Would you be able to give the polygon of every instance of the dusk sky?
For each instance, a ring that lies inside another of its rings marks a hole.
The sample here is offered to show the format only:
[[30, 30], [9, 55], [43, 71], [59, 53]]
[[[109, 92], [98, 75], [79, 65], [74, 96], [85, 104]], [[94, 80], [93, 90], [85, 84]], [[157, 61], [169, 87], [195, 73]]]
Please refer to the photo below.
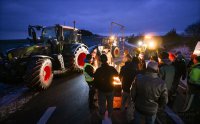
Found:
[[[125, 33], [130, 34], [134, 33], [136, 35], [142, 33], [146, 33], [153, 32], [159, 34], [163, 34], [167, 33], [170, 29], [175, 28], [179, 33], [184, 32], [184, 29], [189, 25], [199, 20], [200, 20], [200, 0], [0, 0], [0, 39], [12, 39], [27, 38], [27, 28], [29, 24], [34, 25], [42, 25], [47, 26], [57, 24], [65, 24], [73, 27], [73, 20], [76, 20], [77, 24], [77, 28], [82, 29], [86, 29], [91, 31], [96, 34], [108, 35], [111, 21], [113, 21], [121, 24], [125, 26]], [[114, 31], [119, 32], [119, 30], [116, 26]]]

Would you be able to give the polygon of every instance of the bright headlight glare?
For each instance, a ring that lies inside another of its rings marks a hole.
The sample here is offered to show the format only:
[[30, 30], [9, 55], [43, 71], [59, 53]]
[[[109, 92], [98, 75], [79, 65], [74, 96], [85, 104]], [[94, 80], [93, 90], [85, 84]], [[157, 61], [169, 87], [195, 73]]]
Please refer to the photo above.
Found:
[[149, 49], [155, 49], [156, 47], [156, 45], [154, 41], [150, 41], [148, 45]]
[[138, 45], [141, 46], [142, 46], [143, 42], [142, 41], [138, 41]]

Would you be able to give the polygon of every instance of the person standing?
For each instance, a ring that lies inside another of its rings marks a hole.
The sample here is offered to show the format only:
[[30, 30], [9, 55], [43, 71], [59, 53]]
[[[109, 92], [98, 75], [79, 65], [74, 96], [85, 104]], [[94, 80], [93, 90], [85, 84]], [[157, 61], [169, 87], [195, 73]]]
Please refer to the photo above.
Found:
[[113, 85], [114, 77], [118, 76], [118, 73], [116, 69], [108, 64], [107, 61], [108, 60], [106, 55], [104, 54], [103, 53], [100, 57], [100, 59], [102, 63], [101, 67], [97, 69], [94, 75], [95, 88], [96, 87], [98, 91], [98, 96], [99, 112], [103, 120], [106, 109], [106, 103], [107, 101], [108, 117], [110, 117], [112, 116], [113, 108], [114, 88], [114, 83]]
[[144, 55], [144, 53], [140, 53], [138, 57], [139, 61], [139, 69], [140, 73], [144, 73], [145, 69], [146, 69], [146, 65]]
[[172, 64], [172, 63], [169, 59], [169, 54], [167, 52], [163, 52], [159, 54], [159, 59], [158, 57], [159, 63], [159, 76], [166, 84], [168, 91], [168, 98], [169, 100], [168, 105], [171, 106], [173, 105], [173, 95], [172, 95], [173, 93], [172, 86], [175, 76], [175, 68]]
[[83, 69], [83, 73], [85, 77], [85, 81], [86, 81], [89, 87], [89, 97], [88, 99], [89, 103], [89, 107], [91, 111], [94, 107], [95, 107], [94, 102], [95, 89], [94, 84], [94, 72], [95, 70], [92, 64], [93, 60], [92, 62], [92, 56], [91, 54], [87, 54], [85, 60], [84, 68]]
[[125, 57], [125, 65], [123, 66], [122, 67], [120, 71], [120, 75], [119, 76], [122, 83], [122, 94], [121, 109], [123, 111], [125, 110], [125, 106], [127, 102], [129, 105], [131, 100], [130, 95], [130, 88], [133, 81], [136, 75], [137, 71], [137, 66], [139, 66], [131, 61], [132, 60], [132, 56], [131, 58], [130, 54], [127, 54]]
[[169, 59], [169, 54], [166, 52], [161, 52], [163, 53], [159, 54], [159, 59], [158, 57], [159, 65], [159, 73], [158, 73], [160, 78], [164, 80], [166, 84], [168, 91], [170, 91], [172, 86], [172, 83], [174, 79], [175, 73], [175, 67], [174, 67]]
[[185, 60], [184, 60], [182, 55], [180, 54], [178, 54], [177, 57], [176, 57], [174, 62], [172, 62], [172, 66], [173, 64], [175, 68], [175, 73], [174, 80], [172, 84], [172, 92], [171, 90], [173, 96], [174, 95], [176, 94], [176, 91], [178, 87], [180, 80], [181, 76], [183, 81], [184, 79], [185, 81], [187, 71], [186, 73], [186, 64]]
[[200, 56], [196, 56], [195, 58], [194, 56], [193, 62], [194, 64], [191, 68], [191, 70], [188, 77], [188, 83], [189, 89], [191, 94], [198, 94], [200, 97]]
[[155, 123], [156, 115], [158, 108], [162, 108], [167, 104], [168, 100], [168, 94], [166, 84], [158, 75], [158, 63], [156, 62], [150, 62], [147, 64], [147, 68], [144, 74], [139, 74], [137, 75], [135, 80], [132, 85], [131, 90], [131, 95], [132, 99], [135, 104], [134, 121], [135, 124], [139, 124], [142, 122], [142, 118], [146, 118], [145, 119], [146, 124], [153, 124]]

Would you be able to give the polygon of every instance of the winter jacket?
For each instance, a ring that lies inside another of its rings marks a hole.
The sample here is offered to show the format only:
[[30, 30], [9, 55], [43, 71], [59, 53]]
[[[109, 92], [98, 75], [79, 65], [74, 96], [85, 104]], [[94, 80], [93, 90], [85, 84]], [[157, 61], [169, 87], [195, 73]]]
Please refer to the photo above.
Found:
[[180, 79], [182, 75], [182, 80], [185, 80], [187, 71], [186, 70], [186, 64], [184, 59], [178, 60], [177, 59], [173, 62], [172, 63], [172, 64], [175, 68], [175, 74], [174, 79], [172, 85], [171, 92], [173, 95], [176, 91], [178, 87], [180, 80]]
[[100, 68], [97, 69], [94, 75], [94, 77], [95, 87], [102, 92], [112, 92], [114, 88], [113, 80], [115, 76], [119, 76], [117, 71], [114, 67], [110, 66], [106, 63], [103, 63]]
[[139, 57], [139, 62], [138, 67], [139, 65], [139, 71], [140, 73], [144, 73], [146, 69], [146, 64], [144, 59], [140, 59]]
[[181, 75], [182, 76], [182, 80], [185, 80], [186, 76], [186, 64], [184, 59], [180, 60], [176, 60], [171, 64], [174, 65], [175, 69], [175, 79], [180, 79]]
[[90, 63], [86, 63], [84, 64], [83, 73], [85, 77], [85, 79], [88, 83], [93, 81], [94, 73], [94, 68]]
[[131, 62], [126, 62], [124, 66], [121, 68], [120, 73], [120, 77], [122, 84], [122, 88], [124, 92], [130, 93], [130, 88], [133, 81], [137, 73], [137, 65]]
[[161, 79], [159, 78], [157, 73], [152, 73], [146, 72], [144, 75], [140, 74], [136, 76], [136, 80], [135, 81], [132, 85], [131, 90], [131, 96], [134, 103], [135, 101], [135, 109], [139, 112], [145, 115], [154, 115], [157, 113], [158, 107], [163, 107], [167, 104], [168, 100], [168, 95], [167, 88], [165, 82]]
[[163, 60], [161, 64], [159, 64], [159, 77], [165, 81], [166, 85], [168, 90], [171, 90], [172, 84], [174, 80], [175, 74], [175, 68], [170, 61], [171, 60], [165, 59], [167, 60]]
[[191, 67], [191, 70], [188, 77], [188, 85], [191, 92], [191, 93], [195, 93], [196, 95], [196, 93], [200, 94], [200, 63], [198, 63], [194, 65]]

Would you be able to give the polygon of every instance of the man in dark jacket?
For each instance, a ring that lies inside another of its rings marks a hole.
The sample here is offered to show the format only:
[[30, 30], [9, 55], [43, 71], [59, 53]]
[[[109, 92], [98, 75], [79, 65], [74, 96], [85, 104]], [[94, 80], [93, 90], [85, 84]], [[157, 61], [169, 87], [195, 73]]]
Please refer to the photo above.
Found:
[[123, 66], [122, 67], [120, 71], [120, 79], [122, 83], [122, 94], [121, 109], [123, 112], [125, 109], [125, 107], [126, 103], [130, 104], [130, 88], [133, 81], [136, 75], [137, 71], [137, 64], [133, 64], [135, 63], [131, 62], [132, 58], [130, 55], [131, 54], [127, 54], [125, 57], [125, 65]]
[[174, 62], [172, 62], [172, 64], [175, 68], [175, 75], [174, 80], [172, 84], [172, 88], [171, 91], [172, 95], [175, 94], [178, 87], [179, 81], [180, 83], [180, 79], [182, 76], [182, 80], [185, 80], [186, 76], [186, 72], [187, 74], [186, 69], [186, 63], [181, 54], [177, 55], [177, 56]]
[[106, 111], [106, 102], [107, 100], [108, 117], [111, 117], [113, 109], [113, 102], [114, 94], [113, 89], [114, 91], [114, 87], [113, 80], [114, 82], [114, 77], [118, 76], [118, 73], [114, 67], [108, 65], [107, 60], [107, 56], [104, 54], [103, 53], [100, 57], [100, 59], [102, 63], [101, 67], [97, 69], [94, 75], [94, 79], [95, 85], [98, 90], [98, 95], [99, 111], [102, 117], [103, 120], [104, 116], [104, 115]]
[[132, 86], [131, 91], [131, 95], [132, 99], [135, 104], [135, 108], [134, 119], [135, 124], [140, 124], [141, 122], [141, 118], [145, 117], [145, 122], [149, 124], [154, 124], [156, 118], [156, 114], [158, 110], [159, 107], [162, 107], [161, 108], [165, 106], [168, 100], [168, 96], [167, 89], [166, 85], [164, 81], [158, 77], [158, 64], [155, 62], [149, 62], [147, 66], [147, 68], [144, 75], [141, 74], [137, 75], [135, 80]]

